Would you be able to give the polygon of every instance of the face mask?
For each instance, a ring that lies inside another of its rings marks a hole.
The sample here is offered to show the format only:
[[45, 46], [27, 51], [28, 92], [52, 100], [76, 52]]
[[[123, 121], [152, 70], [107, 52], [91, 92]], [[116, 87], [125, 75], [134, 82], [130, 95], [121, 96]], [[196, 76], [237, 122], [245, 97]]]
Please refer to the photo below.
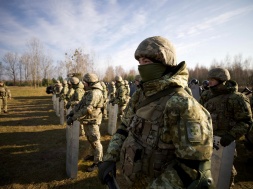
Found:
[[145, 82], [157, 79], [162, 77], [165, 72], [167, 67], [164, 65], [160, 63], [154, 63], [150, 64], [140, 65], [138, 67], [139, 72], [143, 82]]

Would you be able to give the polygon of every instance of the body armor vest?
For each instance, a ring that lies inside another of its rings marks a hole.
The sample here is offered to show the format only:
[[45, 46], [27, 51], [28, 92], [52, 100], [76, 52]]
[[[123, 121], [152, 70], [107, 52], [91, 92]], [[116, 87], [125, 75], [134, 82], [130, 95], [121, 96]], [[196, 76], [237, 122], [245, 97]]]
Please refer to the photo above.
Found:
[[217, 136], [224, 134], [224, 132], [231, 130], [236, 124], [236, 123], [233, 117], [234, 113], [232, 112], [234, 111], [232, 107], [229, 106], [228, 100], [232, 93], [229, 94], [217, 96], [208, 100], [205, 105], [206, 109], [210, 112], [212, 119], [213, 129], [214, 135], [219, 135]]
[[164, 116], [163, 113], [167, 100], [175, 93], [171, 93], [173, 94], [161, 98], [144, 106], [137, 110], [135, 115], [132, 119], [130, 126], [129, 134], [123, 145], [121, 152], [121, 163], [123, 172], [126, 177], [128, 181], [133, 182], [141, 176], [146, 175], [150, 177], [156, 177], [160, 175], [162, 171], [167, 167], [165, 166], [175, 158], [174, 153], [175, 148], [173, 144], [163, 143], [160, 139], [161, 132], [164, 124], [163, 123]]

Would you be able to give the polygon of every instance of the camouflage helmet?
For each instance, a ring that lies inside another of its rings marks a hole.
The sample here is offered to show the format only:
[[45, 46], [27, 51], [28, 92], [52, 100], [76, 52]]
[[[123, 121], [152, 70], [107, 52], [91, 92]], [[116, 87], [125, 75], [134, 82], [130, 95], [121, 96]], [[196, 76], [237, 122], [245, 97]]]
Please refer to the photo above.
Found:
[[66, 85], [67, 84], [67, 80], [65, 80], [67, 79], [63, 80], [63, 84]]
[[230, 74], [228, 70], [224, 68], [213, 68], [215, 69], [211, 69], [208, 73], [208, 74], [207, 78], [209, 79], [211, 78], [216, 79], [221, 81], [225, 81], [230, 80]]
[[76, 77], [71, 77], [70, 80], [71, 84], [74, 84], [75, 85], [79, 83], [81, 81]]
[[116, 76], [115, 79], [115, 81], [120, 82], [122, 81], [122, 77], [120, 76]]
[[177, 65], [176, 58], [176, 53], [174, 48], [171, 42], [167, 39], [163, 37], [159, 36], [153, 36], [155, 37], [150, 37], [142, 41], [137, 48], [135, 52], [135, 59], [138, 60], [140, 59], [138, 58], [144, 57], [149, 59], [155, 62], [160, 62], [164, 64], [164, 65], [175, 66]]
[[83, 80], [88, 83], [92, 83], [100, 81], [98, 79], [98, 76], [95, 74], [91, 73], [88, 73], [84, 75]]

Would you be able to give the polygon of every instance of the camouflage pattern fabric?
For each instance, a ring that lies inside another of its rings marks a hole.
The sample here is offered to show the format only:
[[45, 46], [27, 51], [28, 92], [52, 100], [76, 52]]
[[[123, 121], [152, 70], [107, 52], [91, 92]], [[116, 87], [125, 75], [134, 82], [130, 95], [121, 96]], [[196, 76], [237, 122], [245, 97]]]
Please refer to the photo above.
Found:
[[76, 85], [72, 84], [73, 90], [74, 88], [74, 92], [71, 96], [66, 106], [71, 106], [73, 109], [75, 105], [78, 104], [78, 103], [82, 98], [85, 93], [84, 86], [82, 82], [80, 82]]
[[61, 88], [60, 96], [60, 100], [59, 98], [60, 102], [62, 100], [64, 100], [64, 104], [68, 103], [67, 102], [67, 96], [69, 89], [67, 84], [64, 84], [62, 90]]
[[248, 98], [243, 94], [238, 91], [238, 86], [236, 82], [231, 80], [229, 80], [224, 83], [218, 85], [211, 89], [212, 96], [208, 98], [211, 98], [203, 105], [210, 113], [212, 117], [214, 135], [221, 136], [228, 133], [237, 139], [244, 135], [247, 131], [249, 126], [249, 122], [250, 122], [252, 118], [252, 114], [250, 106], [250, 102]]
[[11, 96], [11, 93], [9, 89], [8, 90], [8, 86], [7, 88], [4, 83], [0, 86], [0, 114], [3, 108], [4, 113], [5, 112], [9, 111], [8, 110], [8, 97], [10, 100]]
[[60, 93], [62, 89], [62, 82], [61, 84], [59, 80], [54, 86], [53, 89], [53, 93], [56, 94], [56, 97], [60, 97]]
[[113, 99], [115, 96], [116, 89], [115, 84], [114, 82], [111, 82], [109, 89], [109, 95], [110, 99]]
[[110, 100], [112, 104], [118, 104], [118, 117], [120, 117], [121, 118], [123, 114], [124, 109], [125, 109], [128, 102], [129, 101], [128, 90], [126, 89], [124, 80], [120, 81], [122, 82], [116, 82], [116, 88], [115, 97]]
[[[250, 125], [248, 124], [252, 123], [252, 114], [249, 99], [243, 94], [238, 91], [238, 86], [236, 82], [232, 80], [229, 80], [224, 82], [213, 87], [210, 87], [209, 98], [204, 104], [204, 106], [210, 113], [212, 117], [213, 131], [214, 135], [221, 137], [228, 134], [232, 136], [236, 139], [238, 139], [242, 136], [246, 134]], [[230, 185], [232, 185], [235, 177], [237, 173], [235, 168], [233, 165], [233, 169], [231, 173], [231, 181]], [[210, 95], [211, 91], [211, 97]]]
[[103, 95], [104, 101], [104, 105], [102, 109], [103, 117], [106, 118], [107, 118], [107, 109], [108, 95], [108, 91], [106, 86], [104, 82], [102, 81], [100, 81], [101, 85], [103, 89]]
[[78, 120], [83, 124], [85, 132], [85, 136], [86, 136], [91, 146], [90, 151], [92, 148], [92, 151], [90, 155], [94, 155], [94, 162], [96, 163], [102, 160], [103, 153], [103, 149], [102, 145], [100, 141], [100, 136], [99, 125], [101, 124], [102, 118], [102, 114], [101, 109], [103, 106], [104, 101], [103, 100], [103, 89], [99, 81], [98, 83], [94, 84], [91, 89], [87, 91], [80, 101], [75, 107], [72, 111], [71, 113], [74, 113], [73, 117], [73, 120]]
[[205, 102], [207, 102], [212, 96], [212, 94], [210, 90], [204, 90], [201, 94], [200, 98], [199, 103], [204, 106]]
[[[161, 125], [159, 139], [160, 140], [167, 144], [173, 145], [175, 149], [175, 160], [170, 163], [171, 164], [163, 165], [166, 167], [163, 173], [156, 178], [140, 173], [141, 178], [137, 177], [133, 183], [133, 188], [145, 188], [148, 184], [148, 188], [185, 188], [182, 182], [173, 166], [177, 159], [181, 159], [201, 161], [210, 160], [212, 152], [213, 143], [212, 138], [213, 133], [212, 128], [211, 117], [207, 110], [196, 101], [193, 97], [183, 90], [176, 93], [169, 99], [165, 105], [165, 109], [163, 112], [163, 125]], [[131, 137], [130, 132], [126, 138], [126, 135], [119, 134], [123, 132], [123, 131], [127, 133], [131, 130], [132, 117], [136, 114], [137, 107], [145, 98], [165, 89], [169, 87], [175, 87], [180, 86], [186, 89], [188, 78], [188, 72], [186, 68], [186, 64], [183, 62], [177, 66], [177, 72], [173, 74], [171, 73], [168, 74], [159, 79], [143, 83], [142, 88], [137, 89], [131, 98], [124, 112], [122, 119], [122, 123], [117, 130], [122, 132], [116, 132], [113, 136], [108, 146], [107, 152], [104, 156], [103, 161], [118, 161], [122, 146], [128, 137]], [[183, 170], [194, 180], [197, 176], [197, 170], [184, 166], [180, 164]], [[148, 118], [144, 118], [149, 122]], [[148, 134], [151, 136], [152, 132]], [[151, 167], [149, 168], [152, 169], [152, 163]]]
[[168, 40], [162, 37], [158, 36], [153, 36], [155, 37], [151, 37], [144, 40], [140, 43], [135, 52], [135, 59], [137, 60], [141, 57], [145, 57], [155, 62], [160, 62], [164, 64], [165, 65], [173, 66], [177, 65], [176, 56], [175, 50], [173, 44]]

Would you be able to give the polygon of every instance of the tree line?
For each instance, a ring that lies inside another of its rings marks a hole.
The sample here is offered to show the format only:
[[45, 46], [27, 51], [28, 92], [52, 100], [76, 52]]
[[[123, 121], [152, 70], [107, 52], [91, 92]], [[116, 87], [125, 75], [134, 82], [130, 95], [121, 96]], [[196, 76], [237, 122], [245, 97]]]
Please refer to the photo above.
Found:
[[[32, 86], [36, 87], [41, 86], [47, 86], [54, 83], [58, 80], [63, 81], [69, 73], [82, 73], [93, 72], [97, 74], [101, 80], [108, 82], [113, 81], [116, 75], [120, 75], [125, 79], [129, 81], [133, 81], [138, 72], [136, 69], [125, 70], [120, 66], [115, 66], [111, 65], [112, 60], [109, 57], [105, 62], [107, 63], [107, 67], [102, 73], [100, 72], [96, 63], [97, 56], [95, 52], [87, 52], [80, 48], [75, 49], [73, 52], [66, 52], [64, 56], [64, 60], [58, 61], [56, 65], [54, 65], [52, 57], [46, 53], [42, 43], [36, 38], [32, 38], [27, 43], [25, 52], [20, 55], [14, 52], [8, 52], [4, 54], [0, 62], [0, 80], [6, 80], [9, 85], [28, 86]], [[193, 68], [189, 68], [189, 80], [195, 78], [199, 80], [201, 84], [206, 78], [209, 69], [216, 67], [222, 67], [227, 68], [230, 72], [232, 79], [238, 82], [239, 86], [247, 86], [252, 88], [253, 84], [253, 72], [252, 57], [244, 58], [241, 54], [233, 56], [228, 55], [222, 60], [218, 61], [214, 59], [209, 67], [202, 64], [198, 64]]]

